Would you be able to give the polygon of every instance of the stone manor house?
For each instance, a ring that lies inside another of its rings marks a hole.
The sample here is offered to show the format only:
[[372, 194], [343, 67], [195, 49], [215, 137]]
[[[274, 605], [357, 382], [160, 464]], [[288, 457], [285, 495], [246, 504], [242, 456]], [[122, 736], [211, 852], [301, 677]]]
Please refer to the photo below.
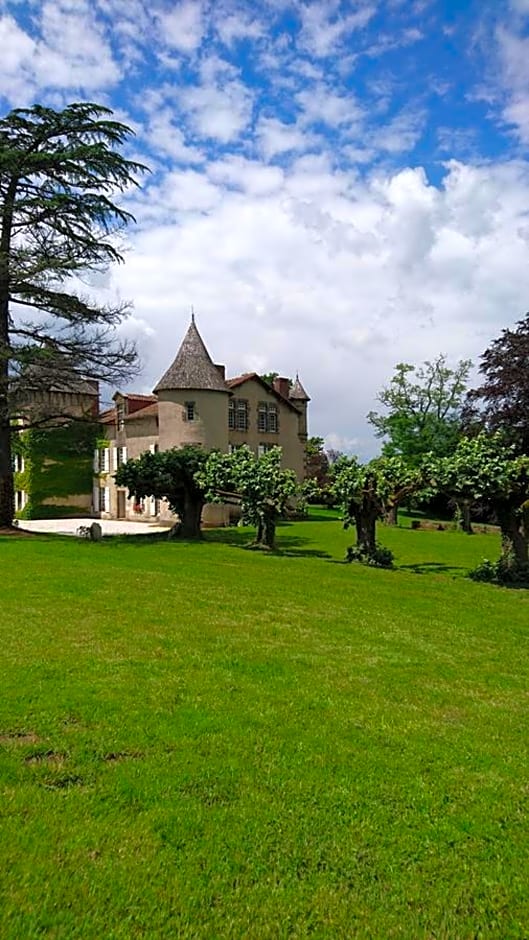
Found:
[[[173, 362], [158, 382], [152, 395], [118, 392], [113, 396], [114, 406], [99, 416], [103, 437], [99, 441], [94, 456], [93, 514], [106, 519], [129, 519], [151, 521], [170, 518], [168, 507], [151, 497], [139, 502], [129, 498], [126, 489], [116, 486], [112, 476], [120, 464], [147, 451], [156, 452], [187, 444], [201, 444], [206, 450], [217, 449], [227, 452], [246, 444], [259, 456], [277, 444], [283, 449], [283, 465], [294, 470], [301, 480], [304, 475], [304, 450], [307, 437], [307, 407], [310, 400], [298, 377], [292, 385], [287, 378], [277, 378], [270, 384], [254, 372], [226, 379], [224, 367], [213, 362], [199, 333], [193, 316], [186, 334]], [[203, 520], [206, 524], [228, 524], [230, 507], [210, 505], [204, 509]]]

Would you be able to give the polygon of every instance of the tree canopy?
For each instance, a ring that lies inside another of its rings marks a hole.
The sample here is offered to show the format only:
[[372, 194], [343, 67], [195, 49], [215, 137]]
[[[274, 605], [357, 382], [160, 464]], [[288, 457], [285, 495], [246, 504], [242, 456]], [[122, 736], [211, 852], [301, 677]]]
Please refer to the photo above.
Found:
[[529, 456], [517, 455], [515, 445], [507, 443], [504, 434], [497, 432], [493, 434], [483, 432], [473, 438], [462, 438], [453, 454], [438, 461], [431, 469], [432, 478], [437, 486], [458, 500], [482, 500], [488, 502], [496, 515], [502, 534], [502, 557], [504, 566], [528, 573], [529, 519]]
[[450, 453], [456, 443], [461, 430], [461, 414], [471, 361], [462, 359], [453, 370], [447, 364], [445, 355], [440, 355], [433, 362], [427, 361], [419, 368], [406, 363], [398, 364], [388, 386], [381, 390], [377, 398], [386, 410], [382, 413], [371, 411], [367, 417], [376, 430], [377, 437], [385, 438], [382, 451], [385, 456], [400, 456], [410, 463], [418, 465], [425, 454], [431, 452], [438, 456]]
[[146, 452], [136, 459], [130, 459], [119, 467], [114, 476], [117, 486], [127, 486], [130, 496], [139, 499], [151, 496], [158, 499], [167, 501], [171, 510], [178, 515], [180, 521], [175, 528], [175, 534], [183, 538], [200, 538], [201, 532], [200, 527], [201, 515], [205, 500], [204, 488], [196, 480], [198, 471], [202, 470], [207, 459], [207, 453], [198, 445], [188, 445], [156, 453]]
[[132, 215], [113, 200], [129, 188], [144, 167], [119, 153], [132, 132], [128, 127], [111, 119], [111, 111], [97, 104], [76, 102], [58, 111], [38, 105], [12, 111], [0, 121], [0, 525], [10, 525], [13, 514], [13, 483], [11, 463], [11, 427], [14, 419], [27, 421], [27, 392], [48, 391], [59, 383], [63, 390], [71, 383], [75, 389], [80, 377], [110, 381], [129, 372], [137, 357], [133, 343], [116, 340], [115, 327], [129, 310], [127, 304], [105, 305], [89, 298], [81, 288], [79, 279], [89, 272], [101, 272], [108, 264], [122, 260], [116, 234], [132, 220]]
[[419, 491], [424, 484], [423, 473], [418, 469], [411, 466], [398, 457], [381, 457], [362, 465], [355, 456], [339, 458], [335, 465], [333, 481], [333, 491], [341, 509], [344, 526], [356, 525], [358, 555], [369, 560], [376, 556], [376, 522], [386, 516], [394, 504], [398, 504], [402, 499]]
[[220, 502], [235, 498], [241, 501], [242, 521], [257, 528], [256, 544], [268, 548], [275, 548], [275, 533], [277, 521], [284, 512], [289, 502], [298, 492], [298, 484], [294, 471], [281, 468], [281, 448], [275, 447], [258, 458], [248, 447], [243, 446], [228, 454], [213, 451], [196, 478], [205, 491], [207, 500]]
[[478, 426], [492, 432], [501, 431], [506, 439], [516, 446], [517, 452], [529, 454], [529, 313], [512, 329], [505, 329], [483, 354], [480, 360], [479, 371], [483, 378], [482, 384], [469, 392], [465, 410], [465, 421], [469, 429]]

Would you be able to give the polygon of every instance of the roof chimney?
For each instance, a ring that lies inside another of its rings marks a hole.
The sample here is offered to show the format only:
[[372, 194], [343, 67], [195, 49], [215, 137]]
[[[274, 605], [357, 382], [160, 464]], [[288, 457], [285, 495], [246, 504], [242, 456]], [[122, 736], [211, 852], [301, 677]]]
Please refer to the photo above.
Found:
[[273, 389], [283, 397], [287, 399], [289, 398], [290, 384], [290, 380], [285, 377], [276, 377], [273, 382]]

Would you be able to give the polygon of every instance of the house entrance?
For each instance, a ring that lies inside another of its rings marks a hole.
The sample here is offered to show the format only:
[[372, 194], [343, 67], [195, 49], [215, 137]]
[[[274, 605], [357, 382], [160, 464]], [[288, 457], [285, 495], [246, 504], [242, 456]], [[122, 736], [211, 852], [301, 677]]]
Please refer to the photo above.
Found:
[[126, 516], [126, 490], [117, 490], [117, 519], [124, 519]]

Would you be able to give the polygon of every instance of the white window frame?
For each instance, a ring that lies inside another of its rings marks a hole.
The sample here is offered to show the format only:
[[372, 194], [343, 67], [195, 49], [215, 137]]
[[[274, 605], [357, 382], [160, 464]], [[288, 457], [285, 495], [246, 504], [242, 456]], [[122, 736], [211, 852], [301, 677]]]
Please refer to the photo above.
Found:
[[99, 512], [103, 512], [107, 513], [110, 512], [110, 488], [107, 486], [100, 486], [98, 492], [98, 508]]
[[110, 452], [109, 454], [110, 448], [108, 447], [103, 447], [99, 449], [99, 473], [108, 473], [110, 470]]

